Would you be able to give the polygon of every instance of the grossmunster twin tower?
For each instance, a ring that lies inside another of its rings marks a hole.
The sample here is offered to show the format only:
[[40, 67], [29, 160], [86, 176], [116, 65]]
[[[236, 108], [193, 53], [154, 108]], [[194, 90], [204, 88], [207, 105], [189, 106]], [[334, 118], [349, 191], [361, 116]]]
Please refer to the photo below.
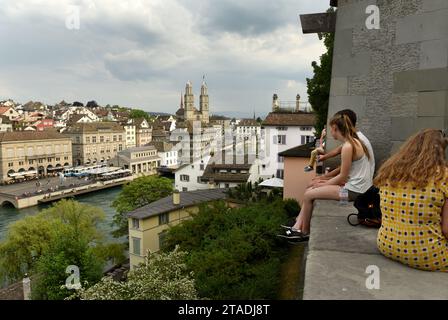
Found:
[[191, 123], [194, 121], [200, 121], [204, 124], [209, 124], [210, 117], [209, 110], [209, 100], [207, 84], [204, 79], [201, 88], [201, 92], [199, 102], [199, 110], [195, 107], [194, 102], [194, 97], [192, 84], [189, 80], [186, 85], [185, 94], [181, 99], [181, 105], [179, 109], [176, 113], [178, 120], [182, 122]]

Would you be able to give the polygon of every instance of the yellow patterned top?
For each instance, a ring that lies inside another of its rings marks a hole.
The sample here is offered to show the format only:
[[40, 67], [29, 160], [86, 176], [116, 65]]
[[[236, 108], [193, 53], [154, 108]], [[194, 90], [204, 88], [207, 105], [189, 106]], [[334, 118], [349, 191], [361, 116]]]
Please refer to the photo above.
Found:
[[437, 184], [431, 180], [426, 187], [422, 189], [407, 185], [392, 188], [389, 184], [380, 188], [382, 219], [382, 225], [378, 233], [377, 244], [381, 253], [385, 256], [414, 268], [423, 270], [448, 272], [448, 239], [443, 235], [441, 223], [442, 219], [441, 215], [442, 209], [448, 197], [448, 173], [445, 180]]

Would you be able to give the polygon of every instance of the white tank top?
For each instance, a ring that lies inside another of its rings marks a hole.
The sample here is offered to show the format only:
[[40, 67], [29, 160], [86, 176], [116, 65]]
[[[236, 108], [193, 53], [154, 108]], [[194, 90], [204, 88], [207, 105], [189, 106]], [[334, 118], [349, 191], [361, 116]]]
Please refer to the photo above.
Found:
[[363, 157], [358, 160], [352, 162], [350, 171], [348, 181], [345, 186], [345, 188], [351, 191], [358, 193], [364, 193], [372, 186], [373, 182], [372, 180], [371, 165], [367, 156], [364, 153]]

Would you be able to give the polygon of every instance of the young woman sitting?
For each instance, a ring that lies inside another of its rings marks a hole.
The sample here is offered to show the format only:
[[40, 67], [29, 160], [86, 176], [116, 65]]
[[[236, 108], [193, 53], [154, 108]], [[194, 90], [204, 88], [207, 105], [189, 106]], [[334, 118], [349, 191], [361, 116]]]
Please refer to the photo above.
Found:
[[401, 147], [399, 151], [384, 163], [380, 169], [374, 181], [376, 186], [380, 188], [382, 219], [382, 225], [378, 233], [377, 244], [380, 251], [384, 256], [414, 268], [423, 270], [448, 272], [448, 168], [445, 153], [448, 143], [443, 131], [428, 129], [419, 132], [413, 136]]
[[342, 142], [341, 161], [341, 168], [339, 174], [329, 180], [320, 182], [306, 190], [300, 212], [293, 227], [281, 226], [285, 229], [285, 233], [278, 236], [294, 241], [305, 241], [309, 239], [310, 225], [314, 200], [319, 199], [340, 200], [340, 189], [345, 186], [348, 191], [350, 201], [354, 201], [357, 196], [367, 191], [372, 185], [371, 167], [369, 161], [370, 156], [367, 148], [357, 135], [356, 130], [349, 117], [346, 115], [337, 114], [331, 119], [330, 123], [331, 133], [334, 139]]

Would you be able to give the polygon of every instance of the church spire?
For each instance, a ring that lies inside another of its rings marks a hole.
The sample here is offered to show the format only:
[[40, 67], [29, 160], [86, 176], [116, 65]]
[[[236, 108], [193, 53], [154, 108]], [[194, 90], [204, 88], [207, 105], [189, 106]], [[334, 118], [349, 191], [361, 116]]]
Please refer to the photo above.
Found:
[[181, 99], [180, 108], [183, 109], [184, 109], [184, 101], [183, 92], [181, 92]]

